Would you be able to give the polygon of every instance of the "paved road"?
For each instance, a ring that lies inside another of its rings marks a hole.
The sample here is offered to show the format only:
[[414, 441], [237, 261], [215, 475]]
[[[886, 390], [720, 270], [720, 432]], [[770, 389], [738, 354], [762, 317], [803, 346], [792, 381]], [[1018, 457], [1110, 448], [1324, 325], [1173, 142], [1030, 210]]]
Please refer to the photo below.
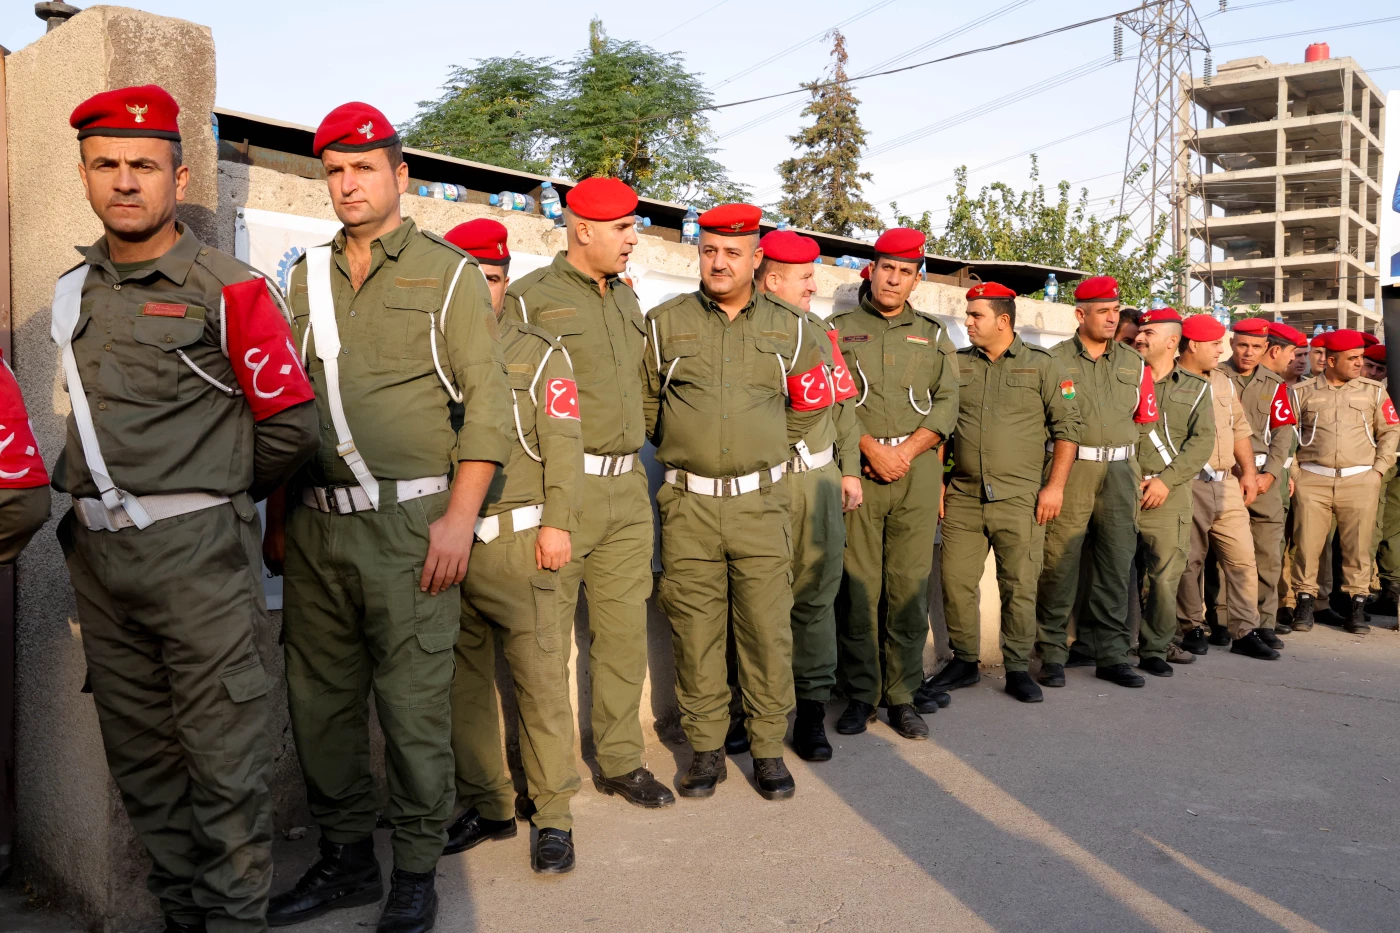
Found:
[[[882, 721], [861, 737], [842, 737], [833, 762], [810, 766], [792, 757], [799, 795], [788, 802], [766, 803], [753, 790], [748, 756], [730, 760], [730, 777], [715, 796], [651, 814], [585, 789], [575, 801], [580, 864], [571, 876], [541, 879], [528, 870], [528, 833], [440, 862], [442, 933], [554, 931], [809, 931], [863, 933], [876, 930], [1013, 931], [1374, 931], [1396, 930], [1400, 888], [1400, 635], [1379, 630], [1362, 639], [1320, 629], [1289, 640], [1283, 661], [1265, 664], [1218, 650], [1169, 680], [1151, 679], [1143, 691], [1111, 687], [1080, 668], [1040, 706], [1024, 707], [1003, 696], [998, 668], [931, 719], [933, 741], [914, 743], [897, 738]], [[0, 899], [0, 932], [68, 933], [56, 914], [23, 912], [13, 891]], [[359, 933], [374, 926], [376, 907], [337, 913], [297, 929], [306, 933]], [[276, 889], [289, 885], [310, 861], [315, 844], [308, 840], [279, 843]], [[676, 776], [688, 752], [657, 746], [649, 764], [664, 779]]]

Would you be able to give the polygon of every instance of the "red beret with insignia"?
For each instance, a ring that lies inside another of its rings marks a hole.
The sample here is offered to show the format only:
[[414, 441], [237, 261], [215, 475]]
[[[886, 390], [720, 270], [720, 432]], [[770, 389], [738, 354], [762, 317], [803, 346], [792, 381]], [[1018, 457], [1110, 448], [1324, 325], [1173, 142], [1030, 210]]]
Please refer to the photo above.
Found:
[[360, 102], [350, 102], [334, 108], [321, 122], [316, 131], [313, 142], [313, 155], [319, 157], [323, 150], [346, 152], [363, 152], [390, 146], [400, 141], [395, 129], [381, 111], [368, 104]]
[[638, 204], [638, 196], [632, 188], [620, 179], [607, 177], [596, 177], [582, 180], [566, 194], [566, 206], [577, 216], [590, 221], [607, 222], [634, 215]]
[[1270, 322], [1266, 318], [1258, 317], [1250, 317], [1236, 322], [1229, 328], [1232, 332], [1253, 336], [1268, 337]]
[[926, 237], [923, 232], [909, 228], [898, 227], [887, 230], [875, 241], [874, 250], [877, 255], [902, 260], [919, 262], [923, 260]]
[[1210, 314], [1197, 314], [1189, 316], [1182, 320], [1182, 333], [1185, 339], [1202, 342], [1207, 342], [1220, 339], [1226, 332], [1225, 327]]
[[1350, 329], [1340, 329], [1324, 333], [1322, 346], [1329, 352], [1336, 353], [1362, 348], [1364, 344], [1363, 336], [1360, 332]]
[[763, 249], [765, 258], [774, 262], [790, 264], [802, 264], [814, 262], [820, 256], [820, 248], [815, 240], [789, 230], [774, 230], [760, 238], [759, 247]]
[[732, 203], [718, 206], [699, 215], [698, 224], [704, 231], [727, 236], [740, 236], [759, 233], [759, 224], [762, 214], [761, 209], [755, 206], [741, 203]]
[[92, 136], [151, 137], [179, 141], [181, 138], [177, 122], [180, 107], [169, 93], [156, 84], [116, 89], [97, 94], [77, 106], [70, 115], [70, 125], [78, 131], [78, 140]]
[[1380, 344], [1380, 339], [1373, 334], [1362, 330], [1361, 333], [1364, 345], [1368, 347]]
[[488, 218], [480, 218], [457, 225], [444, 236], [447, 241], [469, 253], [483, 263], [495, 265], [504, 265], [510, 261], [510, 255], [507, 243], [508, 239], [508, 230], [503, 224]]
[[1150, 324], [1165, 323], [1183, 324], [1183, 320], [1180, 315], [1174, 308], [1168, 307], [1150, 309], [1142, 312], [1139, 323], [1140, 326], [1146, 326]]
[[1374, 344], [1365, 348], [1363, 355], [1367, 359], [1382, 365], [1386, 365], [1387, 361], [1386, 349], [1384, 345], [1378, 344]]
[[1018, 296], [1014, 291], [998, 283], [992, 282], [986, 282], [974, 286], [967, 291], [965, 298], [969, 301], [980, 299], [992, 299], [1005, 298], [1014, 299]]
[[1306, 336], [1299, 330], [1281, 322], [1270, 322], [1268, 326], [1270, 336], [1286, 340], [1298, 347], [1305, 347], [1309, 344]]
[[1101, 301], [1115, 301], [1119, 299], [1119, 287], [1116, 279], [1111, 276], [1095, 276], [1083, 280], [1077, 286], [1074, 293], [1075, 300], [1080, 302]]

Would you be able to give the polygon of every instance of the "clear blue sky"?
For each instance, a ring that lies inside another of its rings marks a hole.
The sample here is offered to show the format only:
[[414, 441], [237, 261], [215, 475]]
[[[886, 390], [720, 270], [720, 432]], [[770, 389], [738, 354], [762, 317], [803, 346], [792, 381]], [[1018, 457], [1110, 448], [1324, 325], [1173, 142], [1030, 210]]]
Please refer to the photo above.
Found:
[[[809, 0], [800, 4], [762, 0], [699, 0], [685, 5], [623, 0], [588, 7], [571, 0], [539, 0], [532, 4], [439, 3], [400, 6], [367, 0], [330, 0], [320, 3], [254, 0], [220, 4], [146, 0], [139, 6], [152, 12], [194, 19], [212, 28], [218, 51], [218, 103], [224, 107], [314, 125], [330, 107], [349, 99], [368, 99], [398, 122], [414, 112], [416, 102], [436, 95], [450, 65], [498, 55], [571, 56], [585, 43], [589, 18], [599, 13], [610, 34], [680, 52], [722, 102], [784, 90], [823, 74], [829, 50], [818, 34], [844, 21], [854, 75], [981, 19], [987, 21], [899, 63], [904, 64], [995, 43], [1125, 9], [1132, 0], [988, 0], [982, 4], [936, 0]], [[1129, 59], [865, 160], [874, 178], [865, 191], [884, 214], [890, 197], [947, 177], [957, 165], [979, 166], [1125, 115], [1131, 110], [1135, 63]], [[1059, 37], [856, 85], [872, 149], [1097, 59], [1112, 52], [1112, 25], [1106, 21]], [[1275, 62], [1300, 61], [1308, 41], [1329, 41], [1334, 56], [1350, 55], [1371, 70], [1400, 65], [1400, 22], [1350, 29], [1321, 28], [1400, 14], [1395, 0], [1354, 0], [1346, 5], [1315, 0], [1230, 0], [1230, 11], [1215, 16], [1216, 0], [1197, 3], [1217, 66], [1230, 59], [1262, 54]], [[792, 151], [787, 138], [800, 124], [796, 106], [746, 128], [784, 105], [778, 102], [735, 108], [713, 116], [725, 165], [766, 202], [776, 197], [774, 167]], [[1095, 197], [1117, 195], [1127, 128], [1118, 124], [1042, 152], [1042, 178], [1084, 181]], [[0, 10], [0, 43], [17, 50], [40, 36], [43, 26], [26, 0], [15, 0]], [[1024, 182], [1030, 159], [1023, 157], [972, 175], [973, 186], [995, 181]], [[950, 185], [942, 184], [899, 198], [905, 211], [943, 208]], [[1372, 75], [1382, 89], [1400, 86], [1400, 67]], [[1222, 45], [1306, 29], [1306, 36]], [[760, 68], [750, 67], [799, 46]], [[1136, 51], [1129, 33], [1127, 59]]]

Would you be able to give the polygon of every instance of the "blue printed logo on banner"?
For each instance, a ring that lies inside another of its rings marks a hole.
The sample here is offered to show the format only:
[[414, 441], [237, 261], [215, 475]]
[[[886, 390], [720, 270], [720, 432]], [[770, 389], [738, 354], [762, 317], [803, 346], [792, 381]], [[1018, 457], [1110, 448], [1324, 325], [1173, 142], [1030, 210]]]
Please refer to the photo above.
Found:
[[293, 246], [285, 252], [279, 261], [276, 274], [279, 287], [284, 294], [290, 290], [290, 278], [294, 265], [305, 252], [305, 249], [299, 246]]

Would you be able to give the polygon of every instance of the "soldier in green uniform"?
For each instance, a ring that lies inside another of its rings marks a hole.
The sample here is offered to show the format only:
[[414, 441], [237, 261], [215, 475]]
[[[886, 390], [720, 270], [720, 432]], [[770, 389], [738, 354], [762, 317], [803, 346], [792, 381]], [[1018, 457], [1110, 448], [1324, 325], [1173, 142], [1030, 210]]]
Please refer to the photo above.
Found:
[[1195, 656], [1173, 643], [1177, 630], [1176, 600], [1179, 583], [1190, 555], [1193, 505], [1192, 482], [1212, 453], [1215, 432], [1208, 381], [1178, 365], [1175, 361], [1182, 338], [1182, 318], [1172, 307], [1143, 311], [1134, 347], [1144, 358], [1153, 377], [1152, 401], [1160, 417], [1146, 423], [1136, 457], [1142, 474], [1142, 491], [1138, 517], [1141, 618], [1138, 649], [1139, 668], [1162, 678], [1173, 674], [1172, 664], [1192, 663]]
[[[464, 851], [482, 842], [516, 836], [515, 792], [504, 762], [495, 681], [495, 632], [500, 632], [519, 710], [521, 755], [534, 811], [532, 821], [539, 831], [531, 868], [542, 873], [567, 873], [575, 866], [570, 803], [580, 784], [573, 756], [573, 719], [567, 692], [567, 654], [560, 636], [558, 578], [571, 556], [571, 533], [577, 529], [583, 457], [577, 389], [568, 351], [550, 334], [531, 324], [506, 324], [500, 336], [519, 432], [506, 469], [497, 473], [484, 501], [468, 572], [462, 583], [462, 623], [455, 650], [456, 666], [452, 690], [452, 743], [456, 764], [456, 797], [464, 812], [450, 825], [444, 855]], [[452, 229], [444, 238], [481, 262], [497, 314], [504, 300], [510, 259], [505, 226], [483, 217]]]
[[[478, 513], [498, 465], [507, 462], [514, 432], [508, 387], [489, 292], [474, 258], [401, 218], [400, 197], [409, 179], [398, 136], [381, 112], [354, 102], [334, 109], [319, 126], [312, 146], [326, 168], [331, 201], [343, 226], [329, 245], [310, 249], [293, 270], [290, 295], [298, 344], [310, 362], [323, 438], [321, 453], [300, 475], [284, 527], [271, 521], [266, 549], [275, 557], [285, 548], [284, 639], [291, 723], [313, 818], [320, 827], [320, 858], [292, 889], [272, 899], [269, 923], [290, 925], [334, 908], [377, 902], [383, 885], [371, 838], [380, 805], [370, 764], [367, 698], [371, 688], [385, 741], [389, 800], [383, 816], [392, 827], [393, 883], [378, 926], [381, 933], [420, 933], [436, 918], [435, 867], [447, 839], [443, 828], [451, 812], [450, 690], [462, 609], [458, 583], [466, 574]], [[461, 429], [452, 427], [452, 404], [462, 405]]]
[[[1308, 339], [1302, 332], [1286, 324], [1271, 321], [1269, 325], [1270, 343], [1266, 365], [1280, 376], [1285, 386], [1286, 409], [1279, 412], [1278, 430], [1287, 432], [1290, 437], [1283, 472], [1277, 484], [1277, 494], [1282, 498], [1284, 519], [1279, 581], [1277, 585], [1277, 608], [1275, 616], [1275, 633], [1280, 635], [1292, 632], [1293, 602], [1290, 583], [1290, 555], [1292, 544], [1292, 518], [1293, 468], [1299, 442], [1296, 420], [1296, 401], [1294, 389], [1306, 371], [1308, 358]], [[1286, 342], [1275, 350], [1274, 337]]]
[[[1064, 686], [1064, 666], [1095, 665], [1097, 677], [1128, 687], [1142, 687], [1145, 681], [1128, 664], [1129, 641], [1128, 602], [1130, 569], [1137, 550], [1136, 520], [1142, 484], [1135, 454], [1140, 425], [1135, 422], [1144, 388], [1152, 386], [1145, 364], [1135, 350], [1113, 339], [1118, 317], [1118, 285], [1110, 275], [1086, 279], [1075, 288], [1077, 333], [1050, 351], [1065, 365], [1071, 383], [1067, 390], [1078, 400], [1084, 429], [1059, 516], [1047, 527], [1043, 568], [1037, 594], [1038, 646], [1043, 665], [1038, 680], [1043, 686]], [[1076, 620], [1076, 650], [1068, 650], [1068, 626], [1079, 585], [1081, 555], [1087, 553], [1092, 561], [1083, 613]]]
[[781, 756], [788, 715], [794, 705], [792, 662], [792, 556], [787, 489], [782, 482], [788, 460], [787, 409], [808, 410], [831, 405], [819, 342], [825, 337], [804, 324], [801, 311], [756, 290], [753, 278], [763, 256], [758, 247], [759, 207], [730, 203], [700, 215], [700, 289], [662, 304], [649, 313], [649, 344], [645, 355], [647, 431], [667, 472], [657, 500], [662, 522], [662, 577], [657, 598], [671, 621], [681, 722], [695, 755], [677, 786], [684, 797], [709, 797], [727, 773], [723, 746], [728, 723], [729, 690], [726, 673], [726, 634], [732, 616], [739, 680], [759, 793], [769, 800], [792, 797], [796, 785]]
[[[162, 88], [150, 85], [103, 92], [77, 107], [70, 121], [79, 131], [80, 177], [105, 233], [56, 286], [51, 322], [72, 404], [65, 446], [54, 468], [54, 487], [73, 498], [58, 530], [75, 593], [91, 688], [109, 768], [151, 865], [148, 882], [171, 933], [264, 931], [271, 870], [272, 802], [266, 785], [272, 754], [268, 731], [269, 683], [263, 661], [271, 646], [258, 551], [259, 527], [254, 501], [284, 481], [319, 445], [311, 388], [290, 344], [291, 332], [279, 295], [251, 268], [203, 244], [174, 217], [190, 176], [182, 162], [177, 103]], [[20, 444], [17, 430], [3, 446]]]
[[583, 181], [567, 194], [566, 229], [568, 247], [549, 266], [518, 279], [508, 290], [503, 320], [536, 324], [560, 340], [572, 356], [579, 393], [584, 449], [581, 519], [572, 543], [573, 558], [559, 574], [560, 622], [565, 645], [571, 643], [580, 583], [587, 588], [592, 732], [599, 772], [594, 782], [601, 791], [649, 809], [673, 805], [675, 795], [644, 766], [639, 704], [647, 669], [647, 600], [652, 590], [653, 520], [646, 474], [638, 456], [645, 439], [640, 368], [646, 327], [635, 293], [620, 276], [637, 241], [633, 222], [638, 196], [618, 179], [596, 178]]
[[[1373, 539], [1376, 543], [1375, 566], [1372, 588], [1376, 593], [1366, 605], [1366, 612], [1387, 616], [1397, 615], [1397, 600], [1400, 596], [1400, 478], [1400, 472], [1393, 467], [1383, 478], [1382, 494]], [[1363, 375], [1367, 378], [1386, 384], [1388, 372], [1388, 359], [1385, 345], [1377, 344], [1366, 348], [1363, 355]]]
[[863, 733], [879, 705], [887, 703], [890, 726], [904, 738], [926, 739], [929, 731], [914, 704], [923, 678], [922, 655], [929, 631], [927, 585], [931, 573], [943, 471], [938, 450], [957, 420], [957, 371], [953, 346], [940, 323], [916, 310], [908, 301], [919, 279], [926, 237], [916, 229], [892, 228], [877, 238], [869, 282], [861, 286], [858, 305], [833, 315], [841, 350], [854, 373], [863, 470], [863, 506], [846, 517], [844, 620], [838, 612], [842, 678], [850, 702], [836, 724], [839, 734]]
[[[1027, 672], [1035, 637], [1035, 592], [1041, 568], [1045, 524], [1058, 514], [1082, 427], [1076, 402], [1060, 388], [1068, 379], [1062, 364], [1045, 350], [1026, 343], [1015, 333], [1015, 292], [991, 281], [968, 290], [966, 325], [971, 346], [957, 352], [959, 415], [953, 438], [953, 471], [945, 501], [941, 554], [944, 612], [954, 659], [927, 683], [927, 690], [951, 690], [979, 682], [980, 620], [978, 589], [989, 547], [994, 550], [1001, 603], [1001, 640], [1006, 692], [1020, 702], [1042, 702], [1042, 691]], [[1053, 450], [1047, 470], [1046, 445]]]

